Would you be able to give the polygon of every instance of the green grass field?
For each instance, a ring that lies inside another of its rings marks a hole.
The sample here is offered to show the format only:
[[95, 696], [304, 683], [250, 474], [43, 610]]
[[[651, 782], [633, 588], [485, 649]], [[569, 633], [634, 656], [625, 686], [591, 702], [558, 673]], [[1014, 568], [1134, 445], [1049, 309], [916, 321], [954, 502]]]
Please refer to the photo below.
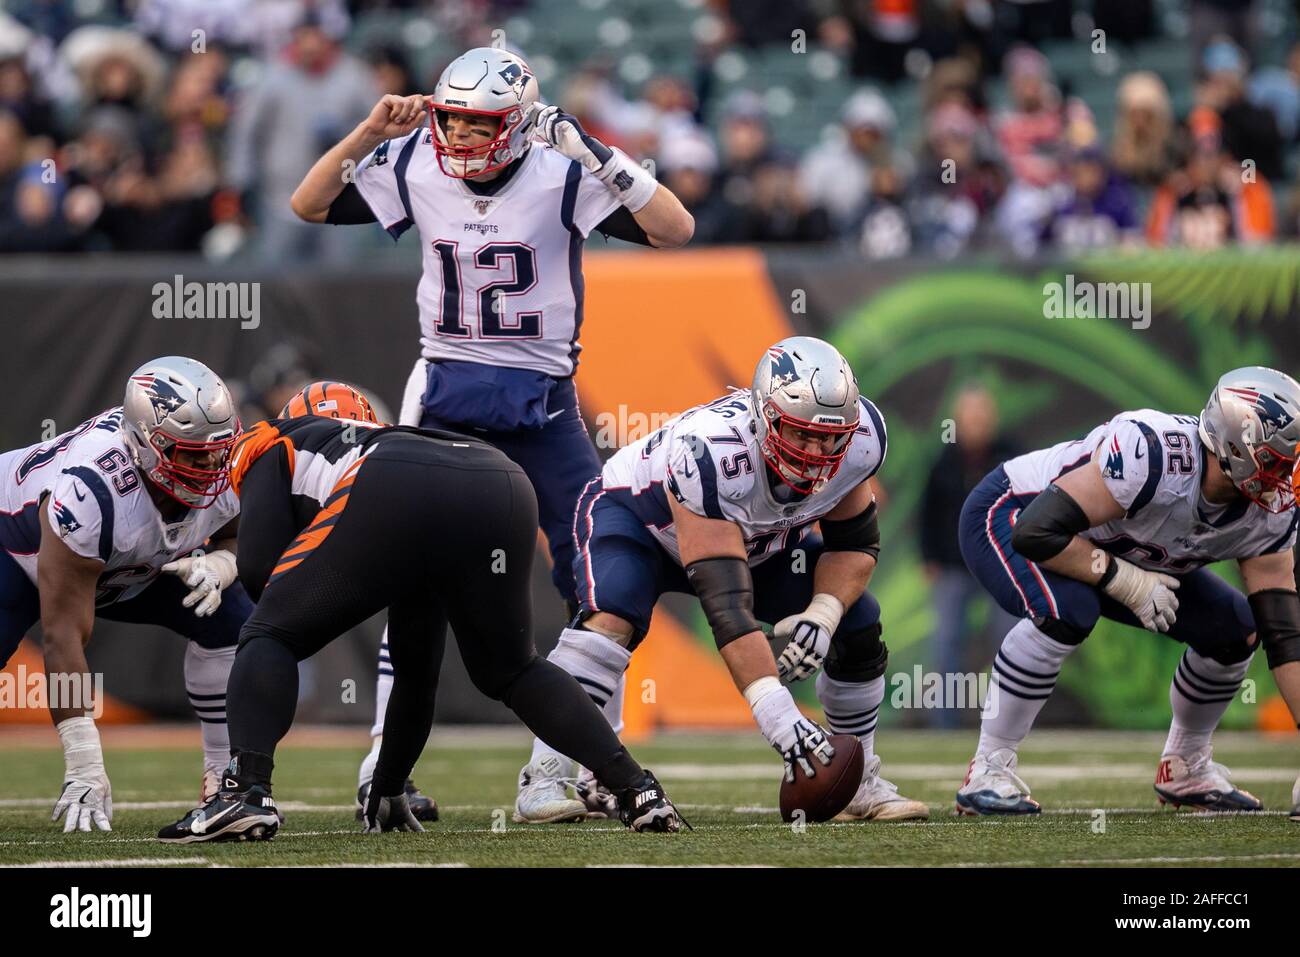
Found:
[[932, 818], [926, 823], [808, 825], [801, 834], [781, 822], [776, 810], [779, 763], [756, 735], [662, 735], [633, 749], [644, 765], [654, 769], [695, 830], [674, 835], [636, 835], [609, 821], [530, 827], [510, 823], [515, 777], [528, 749], [519, 733], [440, 727], [416, 769], [415, 779], [442, 807], [442, 819], [423, 834], [361, 835], [353, 818], [354, 772], [368, 740], [355, 732], [289, 739], [277, 756], [275, 793], [287, 820], [273, 843], [166, 846], [153, 839], [158, 827], [182, 815], [197, 790], [197, 747], [181, 747], [173, 730], [165, 747], [152, 746], [147, 733], [106, 730], [105, 743], [115, 802], [114, 832], [66, 835], [47, 819], [63, 768], [58, 747], [0, 738], [0, 866], [68, 862], [109, 866], [415, 865], [520, 866], [675, 865], [878, 866], [1089, 865], [1300, 866], [1300, 825], [1287, 821], [1291, 787], [1300, 764], [1297, 738], [1223, 733], [1215, 757], [1233, 768], [1236, 782], [1263, 799], [1268, 812], [1251, 816], [1178, 813], [1157, 806], [1151, 783], [1162, 734], [1061, 731], [1036, 733], [1022, 752], [1021, 771], [1045, 811], [1036, 819], [966, 819], [952, 815], [952, 797], [974, 744], [975, 734], [886, 731], [878, 738], [886, 774], [907, 794], [930, 803]]

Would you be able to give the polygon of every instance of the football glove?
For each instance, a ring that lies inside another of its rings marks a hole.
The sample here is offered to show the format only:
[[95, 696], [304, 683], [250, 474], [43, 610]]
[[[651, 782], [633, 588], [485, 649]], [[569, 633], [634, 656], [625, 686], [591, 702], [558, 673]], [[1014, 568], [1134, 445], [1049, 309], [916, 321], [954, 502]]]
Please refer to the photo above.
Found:
[[808, 778], [816, 777], [816, 769], [810, 758], [814, 759], [823, 766], [828, 766], [835, 753], [834, 747], [829, 743], [827, 732], [816, 723], [802, 717], [793, 724], [788, 735], [790, 743], [784, 747], [779, 743], [774, 743], [773, 747], [781, 756], [784, 763], [785, 782], [793, 782], [796, 764], [802, 769]]
[[545, 142], [566, 157], [579, 162], [602, 182], [629, 210], [636, 212], [647, 204], [657, 189], [658, 183], [646, 170], [617, 148], [612, 149], [583, 129], [577, 118], [564, 112], [557, 105], [539, 106], [535, 122], [538, 133]]
[[1114, 573], [1102, 587], [1105, 593], [1128, 607], [1148, 630], [1167, 633], [1175, 622], [1179, 603], [1175, 593], [1180, 584], [1177, 578], [1161, 573], [1149, 571], [1115, 556], [1110, 556]]
[[783, 682], [799, 681], [812, 676], [821, 667], [830, 648], [831, 637], [838, 626], [844, 610], [843, 605], [836, 597], [826, 593], [816, 594], [807, 609], [801, 613], [787, 617], [778, 622], [773, 630], [774, 637], [789, 639], [777, 660], [778, 674]]
[[387, 797], [380, 797], [372, 788], [367, 800], [366, 807], [363, 817], [363, 833], [374, 834], [390, 831], [406, 831], [423, 832], [424, 828], [415, 817], [410, 807], [405, 793]]
[[162, 571], [177, 575], [187, 587], [192, 589], [182, 602], [184, 607], [193, 609], [197, 617], [209, 617], [220, 607], [222, 591], [233, 583], [237, 576], [236, 558], [232, 552], [221, 548], [208, 553], [175, 560], [162, 566]]
[[74, 717], [61, 722], [56, 728], [63, 742], [65, 758], [65, 774], [62, 789], [53, 809], [51, 820], [56, 821], [65, 816], [64, 833], [91, 831], [93, 825], [104, 831], [111, 831], [112, 808], [111, 787], [104, 765], [97, 728], [90, 717]]

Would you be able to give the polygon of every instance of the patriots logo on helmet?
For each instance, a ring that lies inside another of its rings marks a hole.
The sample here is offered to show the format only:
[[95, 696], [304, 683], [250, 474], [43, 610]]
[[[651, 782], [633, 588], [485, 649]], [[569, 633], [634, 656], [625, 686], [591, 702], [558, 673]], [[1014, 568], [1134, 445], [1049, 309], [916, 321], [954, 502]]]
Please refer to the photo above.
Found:
[[771, 359], [771, 370], [772, 388], [776, 389], [795, 381], [800, 378], [792, 358], [785, 350], [774, 347], [768, 350], [768, 354]]
[[1285, 430], [1292, 423], [1293, 418], [1276, 399], [1252, 389], [1238, 388], [1228, 388], [1229, 391], [1251, 403], [1264, 431], [1260, 441], [1267, 442], [1278, 432]]
[[1124, 480], [1124, 463], [1117, 436], [1115, 436], [1102, 473], [1104, 478], [1116, 480]]
[[169, 415], [184, 405], [185, 400], [169, 383], [154, 376], [149, 375], [133, 376], [131, 380], [141, 386], [154, 412], [156, 425], [160, 424]]
[[521, 101], [527, 84], [531, 77], [519, 64], [511, 63], [499, 72], [499, 76], [510, 86]]
[[57, 499], [54, 502], [54, 512], [61, 537], [66, 537], [82, 527], [69, 507]]

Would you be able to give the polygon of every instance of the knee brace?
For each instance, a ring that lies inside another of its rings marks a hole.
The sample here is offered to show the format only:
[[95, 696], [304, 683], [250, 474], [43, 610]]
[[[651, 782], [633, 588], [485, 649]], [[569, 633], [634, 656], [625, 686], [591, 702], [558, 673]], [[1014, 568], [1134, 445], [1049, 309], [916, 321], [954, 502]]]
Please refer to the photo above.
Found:
[[886, 668], [888, 653], [886, 645], [881, 638], [882, 628], [879, 622], [864, 628], [840, 631], [833, 636], [830, 650], [824, 665], [824, 671], [827, 676], [838, 681], [851, 682], [863, 682], [872, 680], [883, 675]]

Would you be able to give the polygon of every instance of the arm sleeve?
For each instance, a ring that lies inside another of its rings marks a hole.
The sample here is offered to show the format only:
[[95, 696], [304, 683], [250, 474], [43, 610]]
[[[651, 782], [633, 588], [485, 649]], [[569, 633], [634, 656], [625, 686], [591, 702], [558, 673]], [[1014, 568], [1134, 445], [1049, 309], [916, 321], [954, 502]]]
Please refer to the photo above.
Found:
[[373, 211], [363, 197], [354, 183], [348, 183], [343, 191], [331, 204], [327, 214], [326, 223], [334, 225], [349, 225], [373, 223], [377, 221]]
[[285, 447], [278, 443], [256, 460], [248, 469], [240, 489], [241, 507], [237, 554], [239, 577], [250, 597], [255, 601], [259, 599], [280, 557], [300, 531], [292, 498], [292, 478]]
[[1154, 429], [1136, 419], [1117, 419], [1112, 421], [1103, 438], [1096, 465], [1101, 471], [1104, 484], [1118, 503], [1126, 509], [1127, 517], [1133, 517], [1153, 499], [1164, 471], [1164, 449]]
[[626, 207], [620, 206], [594, 228], [605, 236], [641, 245], [650, 246], [650, 241], [646, 233], [636, 221], [632, 213]]
[[113, 555], [114, 523], [114, 503], [112, 493], [102, 475], [90, 466], [76, 466], [64, 470], [52, 486], [45, 504], [50, 527], [73, 552], [82, 557], [96, 559], [107, 563]]
[[427, 130], [421, 126], [405, 137], [383, 142], [358, 165], [354, 181], [356, 187], [377, 220], [396, 240], [413, 222], [406, 185], [405, 172], [414, 151]]
[[614, 193], [577, 161], [573, 161], [580, 171], [572, 221], [575, 227], [585, 239], [597, 224], [601, 223], [616, 210], [622, 207]]

